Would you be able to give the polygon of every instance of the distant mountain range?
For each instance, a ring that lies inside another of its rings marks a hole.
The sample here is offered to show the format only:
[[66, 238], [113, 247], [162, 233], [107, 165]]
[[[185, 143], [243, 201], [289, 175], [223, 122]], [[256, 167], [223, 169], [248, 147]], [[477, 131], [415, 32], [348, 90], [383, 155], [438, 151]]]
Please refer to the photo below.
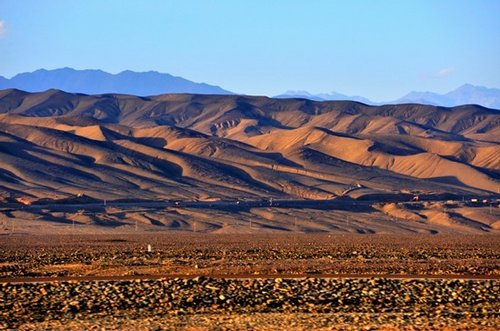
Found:
[[[40, 92], [52, 89], [57, 89], [73, 93], [95, 94], [114, 93], [141, 96], [147, 96], [171, 93], [211, 94], [235, 94], [218, 86], [202, 83], [198, 83], [179, 77], [153, 71], [143, 72], [124, 71], [117, 74], [112, 74], [99, 70], [77, 70], [70, 68], [52, 70], [41, 69], [28, 73], [21, 73], [9, 79], [0, 76], [0, 89], [15, 88], [30, 92]], [[328, 93], [312, 94], [306, 91], [288, 91], [273, 98], [301, 98], [320, 101], [351, 100], [371, 105], [415, 103], [451, 107], [466, 104], [475, 104], [494, 109], [500, 109], [500, 89], [488, 88], [466, 84], [446, 94], [439, 94], [431, 92], [411, 92], [396, 100], [384, 102], [375, 102], [361, 96], [350, 96], [335, 92]]]
[[183, 78], [153, 71], [143, 72], [124, 71], [117, 74], [112, 74], [99, 70], [77, 70], [70, 68], [61, 68], [63, 69], [48, 70], [42, 69], [29, 73], [21, 73], [9, 79], [0, 76], [0, 89], [15, 88], [30, 92], [39, 92], [51, 89], [58, 89], [74, 93], [95, 94], [114, 93], [144, 96], [172, 93], [217, 94], [234, 94], [217, 86], [201, 83], [196, 83]]
[[480, 86], [476, 86], [469, 84], [465, 84], [458, 88], [445, 94], [440, 94], [429, 92], [412, 92], [392, 103], [419, 103], [451, 107], [466, 104], [475, 104], [490, 108], [500, 109], [500, 89], [488, 88]]
[[288, 91], [284, 93], [273, 97], [282, 99], [285, 98], [302, 98], [311, 100], [316, 101], [331, 101], [346, 100], [355, 101], [367, 104], [376, 104], [369, 99], [359, 96], [349, 96], [335, 92], [328, 93], [312, 94], [306, 91]]
[[441, 94], [430, 92], [411, 92], [397, 100], [385, 102], [375, 102], [363, 97], [357, 96], [349, 96], [335, 92], [330, 93], [312, 94], [306, 91], [288, 91], [274, 97], [278, 98], [303, 98], [318, 101], [350, 100], [360, 102], [371, 105], [414, 103], [451, 107], [467, 104], [475, 104], [494, 109], [500, 109], [500, 89], [488, 88], [480, 86], [475, 86], [470, 84], [466, 84], [458, 88], [445, 94]]

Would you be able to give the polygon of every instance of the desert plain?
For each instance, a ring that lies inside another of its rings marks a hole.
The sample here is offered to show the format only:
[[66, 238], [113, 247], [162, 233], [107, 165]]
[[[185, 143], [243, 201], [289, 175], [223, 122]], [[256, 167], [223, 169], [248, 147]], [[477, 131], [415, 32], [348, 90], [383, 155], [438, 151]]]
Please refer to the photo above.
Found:
[[357, 329], [362, 327], [375, 329], [495, 329], [499, 322], [498, 279], [500, 275], [498, 235], [421, 235], [255, 234], [193, 234], [180, 232], [164, 234], [2, 236], [1, 240], [2, 326], [8, 328], [33, 329], [47, 328], [64, 329], [104, 327], [108, 329], [282, 329], [286, 323], [286, 329]]
[[293, 329], [298, 330], [321, 329], [464, 329], [495, 330], [499, 328], [500, 218], [499, 198], [500, 158], [500, 111], [472, 105], [449, 108], [414, 104], [373, 106], [348, 101], [318, 102], [302, 99], [275, 99], [263, 97], [174, 94], [146, 97], [113, 94], [97, 95], [74, 94], [56, 90], [34, 93], [11, 89], [0, 91], [0, 327], [8, 329]]

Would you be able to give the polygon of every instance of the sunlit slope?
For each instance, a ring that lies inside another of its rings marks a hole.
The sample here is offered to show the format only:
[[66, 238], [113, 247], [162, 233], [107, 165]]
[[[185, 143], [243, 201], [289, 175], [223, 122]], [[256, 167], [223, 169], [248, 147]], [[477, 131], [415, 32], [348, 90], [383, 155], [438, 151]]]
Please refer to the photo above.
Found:
[[500, 174], [500, 149], [498, 142], [500, 115], [498, 111], [477, 106], [446, 108], [411, 104], [374, 107], [354, 102], [316, 102], [300, 99], [277, 100], [264, 97], [172, 94], [146, 98], [124, 95], [105, 95], [91, 96], [52, 90], [41, 93], [28, 93], [16, 90], [2, 90], [0, 95], [0, 185], [5, 192], [35, 197], [66, 196], [83, 192], [97, 198], [133, 197], [154, 199], [181, 198], [273, 197], [326, 199], [345, 194], [354, 184], [363, 186], [355, 192], [368, 194], [409, 191], [436, 193], [480, 193], [497, 192]]
[[[339, 134], [329, 130], [315, 127], [305, 127], [300, 129], [278, 131], [265, 135], [258, 136], [247, 139], [249, 143], [265, 150], [279, 150], [290, 153], [304, 146], [332, 157], [355, 164], [382, 169], [416, 178], [427, 178], [439, 181], [483, 189], [494, 192], [499, 183], [487, 174], [497, 173], [500, 168], [500, 149], [498, 145], [474, 144], [470, 142], [450, 142], [427, 138], [411, 137], [366, 135], [358, 136]], [[478, 167], [492, 170], [487, 172]]]

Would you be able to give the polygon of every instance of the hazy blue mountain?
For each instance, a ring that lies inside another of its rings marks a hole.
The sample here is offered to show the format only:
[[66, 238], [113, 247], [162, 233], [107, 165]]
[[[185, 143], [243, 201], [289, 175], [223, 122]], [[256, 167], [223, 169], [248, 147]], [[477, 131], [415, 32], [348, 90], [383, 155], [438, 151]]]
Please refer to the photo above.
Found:
[[36, 92], [48, 90], [53, 88], [75, 93], [94, 94], [112, 93], [129, 94], [141, 96], [157, 95], [167, 93], [223, 94], [231, 94], [233, 93], [216, 86], [210, 85], [203, 83], [196, 83], [183, 78], [153, 71], [143, 72], [124, 71], [117, 74], [112, 74], [99, 70], [77, 70], [70, 68], [61, 68], [63, 69], [48, 70], [42, 69], [28, 73], [21, 73], [9, 79], [0, 76], [0, 89], [13, 88], [31, 92]]
[[490, 108], [500, 109], [500, 89], [490, 88], [479, 86], [475, 86], [468, 84], [466, 84], [446, 94], [446, 96], [454, 101], [455, 105], [464, 104], [478, 104]]
[[414, 103], [427, 104], [441, 106], [450, 106], [453, 102], [446, 97], [446, 96], [431, 92], [421, 92], [413, 91], [402, 97], [393, 101], [388, 102], [395, 104], [402, 103]]
[[412, 92], [399, 99], [398, 99], [390, 103], [418, 103], [435, 105], [451, 107], [466, 104], [475, 104], [490, 108], [500, 109], [500, 89], [488, 88], [480, 86], [475, 86], [470, 84], [466, 84], [446, 94], [440, 94], [429, 92]]
[[350, 100], [360, 102], [366, 104], [376, 104], [376, 103], [368, 99], [361, 96], [349, 96], [335, 92], [332, 92], [328, 93], [321, 93], [317, 95], [325, 100]]
[[299, 90], [295, 91], [290, 90], [282, 94], [274, 96], [274, 98], [284, 99], [289, 98], [300, 98], [307, 99], [315, 101], [324, 101], [326, 100], [317, 95], [314, 95], [306, 91]]
[[445, 94], [441, 94], [430, 92], [418, 92], [414, 91], [409, 93], [401, 98], [393, 101], [381, 102], [375, 102], [363, 97], [357, 96], [349, 96], [334, 92], [328, 93], [312, 94], [306, 91], [288, 91], [282, 94], [275, 96], [275, 98], [303, 98], [316, 101], [339, 100], [349, 100], [361, 102], [370, 105], [415, 103], [451, 107], [467, 104], [475, 104], [494, 109], [500, 109], [500, 89], [488, 88], [480, 86], [475, 86], [470, 84], [466, 84], [458, 88]]
[[366, 98], [359, 96], [349, 96], [335, 92], [315, 94], [312, 94], [306, 91], [288, 91], [284, 93], [274, 97], [277, 98], [302, 98], [317, 101], [326, 101], [345, 100], [349, 100], [356, 101], [367, 104], [377, 104]]
[[[225, 90], [220, 87], [203, 83], [196, 83], [183, 78], [153, 71], [143, 72], [124, 71], [117, 74], [112, 74], [99, 70], [77, 70], [70, 68], [50, 70], [41, 69], [30, 73], [21, 73], [9, 79], [0, 76], [0, 89], [15, 88], [30, 92], [38, 92], [50, 89], [58, 89], [74, 93], [96, 94], [113, 93], [130, 94], [140, 96], [147, 96], [168, 93], [217, 94], [233, 94], [232, 92]], [[397, 100], [385, 102], [375, 102], [360, 96], [350, 96], [335, 92], [327, 93], [312, 94], [306, 91], [288, 91], [274, 98], [303, 98], [316, 101], [347, 100], [356, 101], [370, 105], [409, 103], [418, 103], [451, 107], [466, 104], [475, 104], [490, 108], [500, 109], [500, 89], [489, 88], [467, 84], [445, 94], [441, 94], [430, 92], [411, 92]]]

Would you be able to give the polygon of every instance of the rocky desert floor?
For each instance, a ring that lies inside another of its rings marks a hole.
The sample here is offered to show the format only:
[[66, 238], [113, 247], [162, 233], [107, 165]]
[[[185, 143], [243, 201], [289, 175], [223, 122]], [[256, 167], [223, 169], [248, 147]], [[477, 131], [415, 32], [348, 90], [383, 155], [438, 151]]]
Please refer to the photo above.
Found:
[[382, 329], [387, 330], [497, 330], [500, 326], [499, 282], [500, 274], [500, 236], [494, 234], [474, 235], [399, 235], [271, 234], [192, 234], [171, 232], [163, 234], [85, 235], [4, 235], [0, 237], [0, 296], [0, 328], [30, 330], [51, 329], [215, 330], [312, 330]]

